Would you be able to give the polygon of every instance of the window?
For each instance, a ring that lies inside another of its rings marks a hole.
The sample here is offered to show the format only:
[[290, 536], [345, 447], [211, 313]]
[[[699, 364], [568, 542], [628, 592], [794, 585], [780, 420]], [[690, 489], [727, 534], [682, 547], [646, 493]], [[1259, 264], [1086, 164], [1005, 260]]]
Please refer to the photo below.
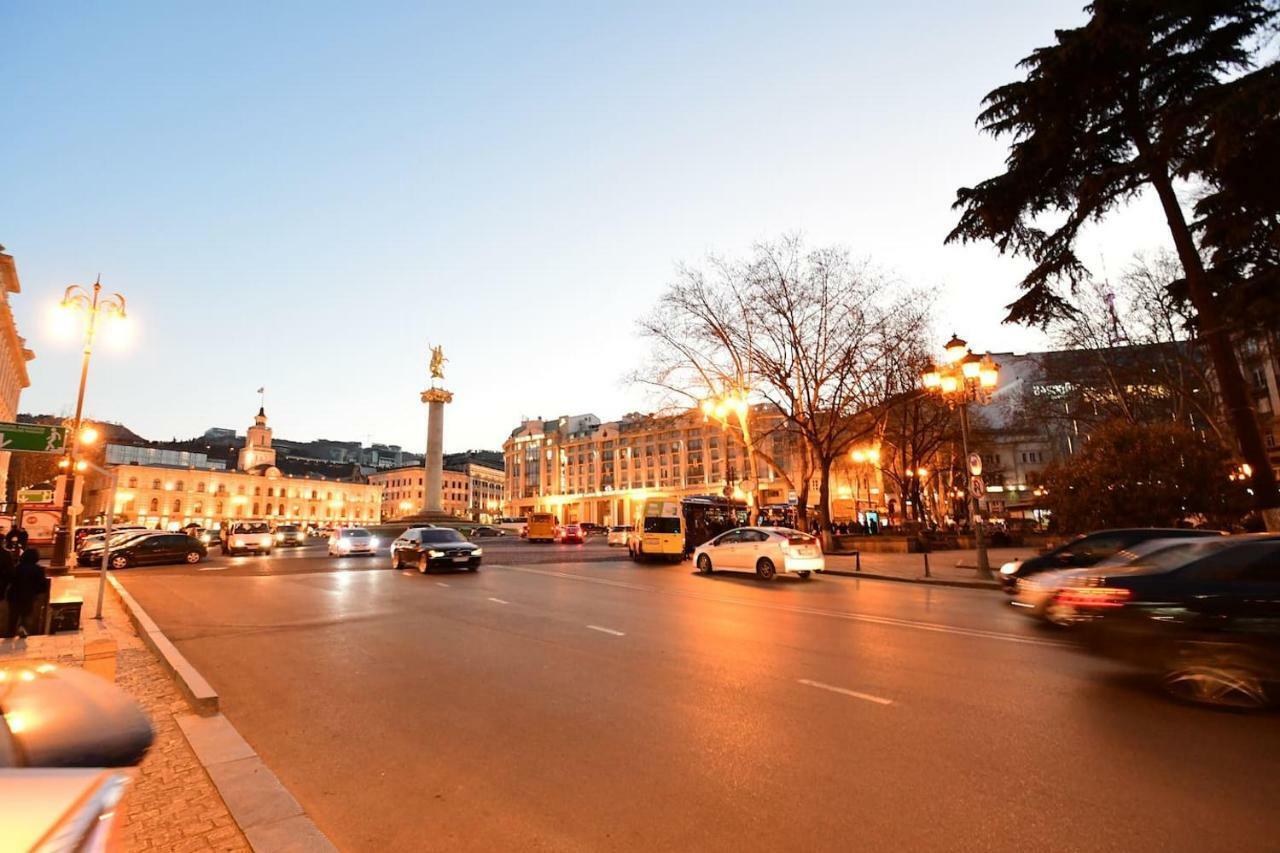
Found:
[[199, 493], [204, 493], [206, 490], [206, 484], [203, 482], [199, 482], [196, 487], [196, 491]]
[[176, 514], [181, 512], [182, 504], [181, 499], [175, 499], [172, 504], [172, 512]]
[[216, 508], [215, 510], [216, 514], [221, 515], [223, 512], [223, 501], [217, 501], [215, 506]]
[[150, 511], [154, 513], [159, 511], [159, 502], [158, 498], [152, 498], [150, 502]]
[[265, 509], [265, 513], [269, 516], [273, 514], [273, 503], [268, 502]]
[[151, 488], [157, 490], [161, 489], [162, 485], [160, 479], [154, 479], [152, 482]]
[[184, 491], [185, 482], [181, 480], [178, 480], [175, 485], [175, 490], [180, 491]]
[[255, 486], [253, 491], [253, 495], [256, 496], [260, 496], [261, 494], [261, 487], [257, 486]]
[[253, 515], [255, 516], [259, 515], [260, 511], [260, 507], [259, 503], [255, 502], [253, 504]]
[[131, 488], [136, 488], [138, 481], [136, 477], [130, 477], [128, 480], [128, 486]]
[[203, 503], [197, 500], [193, 505], [192, 511], [196, 514], [199, 514], [203, 512]]

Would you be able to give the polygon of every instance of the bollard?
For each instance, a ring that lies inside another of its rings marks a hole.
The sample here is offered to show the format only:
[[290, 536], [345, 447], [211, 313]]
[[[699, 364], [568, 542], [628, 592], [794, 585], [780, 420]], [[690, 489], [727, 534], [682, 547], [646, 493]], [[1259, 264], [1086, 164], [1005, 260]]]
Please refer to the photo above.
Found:
[[855, 572], [861, 572], [860, 557], [860, 551], [855, 551]]
[[924, 560], [924, 578], [931, 578], [929, 559], [929, 553], [927, 549], [922, 552]]

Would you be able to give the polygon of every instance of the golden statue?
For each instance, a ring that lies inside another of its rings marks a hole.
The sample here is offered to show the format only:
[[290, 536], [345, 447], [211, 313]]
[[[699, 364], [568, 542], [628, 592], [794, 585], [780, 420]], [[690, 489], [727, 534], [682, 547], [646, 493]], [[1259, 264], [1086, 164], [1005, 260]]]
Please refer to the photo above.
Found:
[[431, 351], [431, 355], [429, 368], [432, 379], [443, 379], [443, 364], [448, 360], [443, 356], [443, 346], [430, 347]]

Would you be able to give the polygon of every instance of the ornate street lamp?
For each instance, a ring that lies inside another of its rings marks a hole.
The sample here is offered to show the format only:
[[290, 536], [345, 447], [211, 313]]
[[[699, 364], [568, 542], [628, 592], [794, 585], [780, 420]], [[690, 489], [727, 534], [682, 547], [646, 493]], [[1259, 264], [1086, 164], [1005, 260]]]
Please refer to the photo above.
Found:
[[[922, 385], [927, 392], [937, 394], [951, 407], [959, 411], [962, 435], [962, 443], [967, 462], [969, 454], [969, 429], [968, 406], [971, 402], [987, 403], [999, 382], [999, 365], [993, 361], [989, 353], [980, 357], [970, 351], [967, 342], [954, 335], [945, 346], [944, 364], [929, 366], [922, 376]], [[985, 520], [978, 515], [978, 498], [971, 488], [966, 490], [969, 516], [974, 524], [978, 567], [982, 574], [989, 576], [990, 572], [985, 533]]]
[[[705, 421], [715, 420], [725, 429], [729, 428], [731, 416], [736, 418], [737, 426], [747, 459], [747, 469], [752, 488], [748, 492], [755, 513], [761, 513], [762, 507], [759, 497], [760, 483], [752, 440], [750, 417], [749, 388], [742, 386], [729, 390], [718, 396], [712, 396], [702, 400], [699, 407]], [[733, 488], [733, 480], [726, 474], [726, 492], [735, 496], [743, 490]], [[729, 469], [727, 457], [728, 447], [726, 447], [726, 473]]]

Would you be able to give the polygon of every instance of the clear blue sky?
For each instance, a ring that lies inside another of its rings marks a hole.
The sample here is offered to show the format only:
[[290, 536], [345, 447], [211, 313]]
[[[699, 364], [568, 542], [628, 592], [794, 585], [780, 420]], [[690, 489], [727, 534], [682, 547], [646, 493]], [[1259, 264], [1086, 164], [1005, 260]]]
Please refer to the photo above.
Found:
[[[1015, 61], [1051, 39], [1053, 28], [1081, 23], [1083, 0], [906, 3], [524, 4], [430, 8], [425, 3], [0, 3], [0, 170], [0, 240], [16, 258], [24, 291], [14, 302], [21, 329], [37, 352], [23, 410], [70, 412], [79, 353], [45, 334], [45, 312], [65, 285], [102, 275], [106, 287], [126, 293], [137, 322], [137, 339], [126, 353], [103, 351], [93, 364], [86, 411], [156, 438], [193, 435], [212, 425], [244, 428], [263, 384], [277, 435], [388, 441], [420, 451], [426, 417], [416, 395], [426, 383], [427, 342], [444, 344], [451, 390], [445, 448], [497, 447], [521, 417], [592, 412], [609, 419], [648, 402], [621, 378], [644, 353], [633, 326], [669, 281], [676, 261], [745, 253], [753, 242], [797, 230], [814, 243], [843, 243], [914, 284], [939, 289], [939, 334], [957, 331], [983, 350], [1040, 347], [1038, 333], [999, 324], [1025, 266], [985, 247], [943, 247], [956, 187], [994, 174], [1005, 151], [972, 126], [983, 94], [1015, 76]], [[1162, 245], [1159, 215], [1145, 202], [1091, 238], [1099, 271], [1119, 269], [1133, 251]]]

